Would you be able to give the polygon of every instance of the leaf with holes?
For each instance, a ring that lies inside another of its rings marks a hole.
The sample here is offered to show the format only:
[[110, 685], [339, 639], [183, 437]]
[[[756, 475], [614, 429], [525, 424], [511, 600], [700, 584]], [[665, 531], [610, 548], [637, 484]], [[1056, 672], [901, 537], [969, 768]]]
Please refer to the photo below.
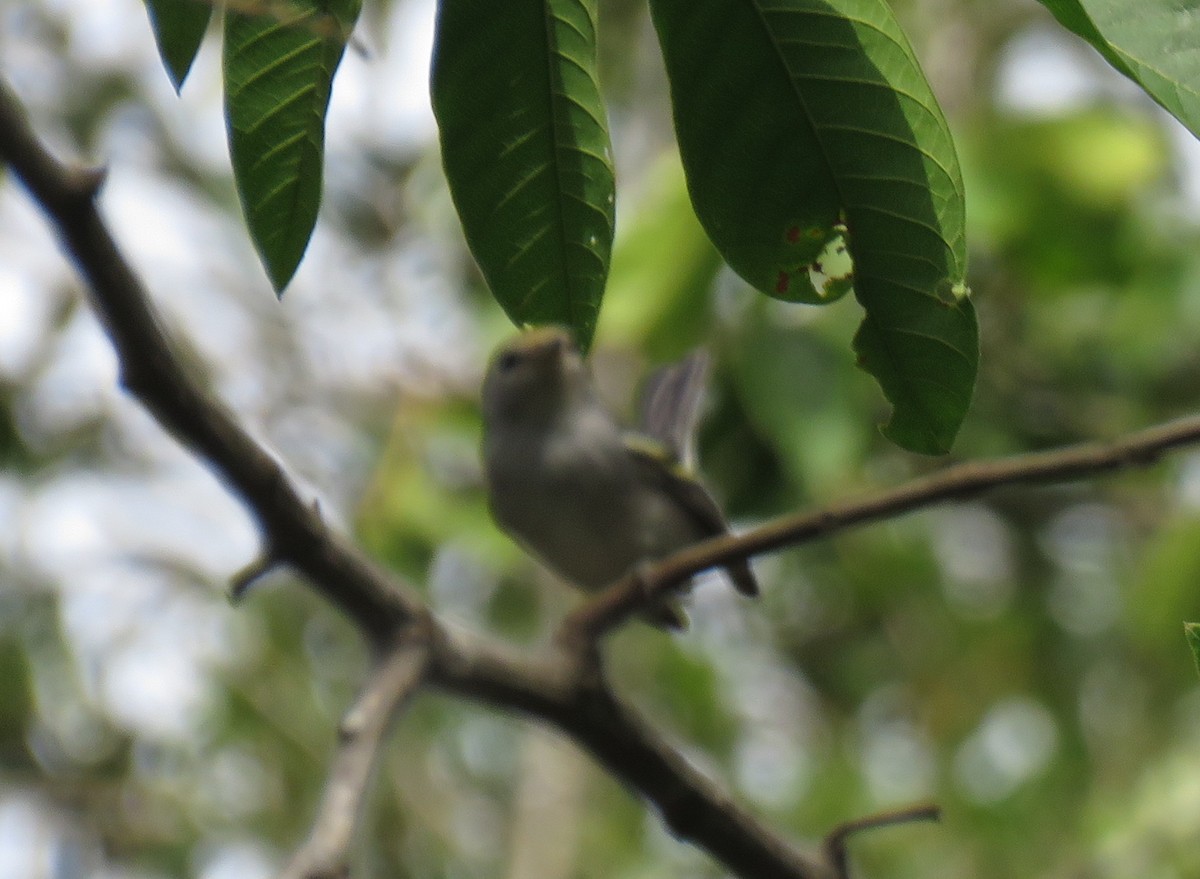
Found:
[[596, 0], [443, 0], [438, 11], [431, 94], [440, 132], [442, 158], [451, 191], [469, 246], [497, 301], [517, 325], [559, 323], [572, 327], [581, 345], [587, 347], [593, 333], [608, 271], [614, 224], [614, 184], [608, 130], [596, 75]]
[[231, 10], [225, 16], [224, 70], [226, 115], [235, 181], [251, 235], [277, 294], [288, 284], [306, 248], [314, 226], [321, 197], [325, 118], [333, 78], [359, 10], [359, 0], [300, 1], [270, 6], [271, 13], [253, 15]]
[[[860, 363], [877, 378], [895, 410], [884, 432], [901, 446], [928, 454], [947, 451], [968, 408], [977, 368], [977, 327], [965, 285], [965, 212], [962, 180], [948, 127], [907, 41], [884, 0], [651, 0], [651, 10], [666, 60], [678, 139], [693, 202], [702, 224], [730, 265], [759, 290], [785, 300], [823, 304], [852, 288], [867, 314], [855, 341]], [[845, 249], [852, 259], [852, 274], [828, 272], [826, 258]]]
[[145, 0], [145, 2], [160, 56], [176, 91], [180, 90], [198, 51], [212, 14], [214, 4], [209, 0]]

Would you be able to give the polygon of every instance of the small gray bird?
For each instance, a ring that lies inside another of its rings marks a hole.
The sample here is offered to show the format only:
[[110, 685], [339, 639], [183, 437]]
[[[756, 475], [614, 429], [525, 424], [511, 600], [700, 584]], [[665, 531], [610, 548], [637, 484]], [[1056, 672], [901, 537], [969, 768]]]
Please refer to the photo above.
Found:
[[[571, 584], [588, 591], [598, 590], [618, 580], [639, 564], [657, 559], [701, 540], [729, 532], [722, 513], [708, 491], [678, 463], [685, 440], [670, 422], [691, 418], [692, 403], [652, 399], [668, 395], [672, 381], [682, 387], [696, 384], [675, 378], [655, 383], [646, 418], [649, 425], [671, 405], [682, 411], [659, 419], [661, 440], [623, 432], [598, 397], [583, 358], [567, 329], [544, 327], [525, 332], [498, 349], [491, 360], [483, 386], [483, 459], [492, 515], [503, 530]], [[665, 602], [648, 610], [645, 617], [660, 627], [684, 628], [687, 618], [674, 602]], [[726, 569], [736, 589], [746, 596], [758, 595], [758, 585], [747, 562], [737, 562]]]

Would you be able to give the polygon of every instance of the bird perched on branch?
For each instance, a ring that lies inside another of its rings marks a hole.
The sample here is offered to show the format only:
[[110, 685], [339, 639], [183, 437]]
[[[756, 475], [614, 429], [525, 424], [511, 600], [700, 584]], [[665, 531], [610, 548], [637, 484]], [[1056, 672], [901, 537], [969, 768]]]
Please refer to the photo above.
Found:
[[[700, 360], [690, 359], [657, 375], [649, 384], [642, 419], [654, 436], [625, 433], [598, 397], [585, 362], [569, 331], [555, 326], [529, 330], [499, 348], [492, 357], [483, 386], [483, 460], [492, 515], [503, 530], [571, 584], [589, 591], [602, 589], [642, 565], [709, 537], [728, 533], [728, 525], [710, 493], [682, 466], [704, 371]], [[685, 628], [686, 617], [676, 603], [664, 601], [650, 608], [644, 616], [659, 627]], [[758, 594], [757, 581], [744, 560], [725, 569], [737, 590], [748, 597]]]

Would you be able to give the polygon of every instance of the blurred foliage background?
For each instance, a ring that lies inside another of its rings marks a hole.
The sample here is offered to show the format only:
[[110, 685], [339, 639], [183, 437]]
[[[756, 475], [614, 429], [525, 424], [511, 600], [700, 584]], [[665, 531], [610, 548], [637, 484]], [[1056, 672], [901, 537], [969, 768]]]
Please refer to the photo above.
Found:
[[[757, 561], [766, 595], [749, 604], [715, 578], [696, 589], [692, 631], [672, 639], [639, 624], [615, 636], [608, 649], [619, 687], [702, 766], [772, 823], [809, 840], [849, 817], [932, 799], [945, 808], [943, 823], [877, 830], [853, 843], [861, 877], [1200, 877], [1200, 692], [1180, 624], [1200, 616], [1200, 454], [1183, 452], [1147, 471], [1058, 488], [1013, 490], [923, 512]], [[299, 584], [278, 573], [235, 608], [224, 597], [229, 577], [257, 551], [249, 518], [116, 387], [116, 363], [74, 277], [37, 210], [7, 177], [0, 200], [0, 877], [268, 877], [307, 828], [339, 718], [364, 662], [354, 631]], [[278, 454], [331, 518], [418, 585], [447, 619], [535, 646], [572, 601], [489, 523], [477, 465], [479, 379], [487, 351], [509, 330], [466, 254], [438, 166], [426, 93], [432, 0], [370, 2], [330, 106], [327, 192], [315, 239], [292, 287], [277, 304], [241, 227], [221, 130], [217, 35], [211, 35], [179, 99], [170, 90], [137, 0], [0, 2], [0, 70], [29, 106], [39, 131], [63, 153], [109, 163], [103, 209], [196, 370]], [[1200, 396], [1200, 152], [1187, 134], [1030, 1], [904, 0], [896, 4], [953, 126], [966, 171], [975, 294], [984, 345], [980, 387], [953, 457], [963, 461], [1103, 438], [1193, 411]], [[619, 214], [613, 273], [598, 335], [595, 367], [614, 405], [628, 412], [641, 375], [701, 343], [717, 361], [700, 449], [704, 471], [739, 527], [887, 487], [945, 464], [899, 452], [876, 432], [886, 406], [848, 348], [859, 315], [850, 300], [824, 310], [767, 301], [724, 270], [691, 215], [673, 147], [661, 64], [643, 5], [632, 0], [604, 0], [604, 75], [616, 140]], [[563, 740], [526, 722], [426, 693], [397, 730], [368, 811], [356, 875], [367, 877], [705, 877], [722, 871], [666, 834], [651, 814]]]

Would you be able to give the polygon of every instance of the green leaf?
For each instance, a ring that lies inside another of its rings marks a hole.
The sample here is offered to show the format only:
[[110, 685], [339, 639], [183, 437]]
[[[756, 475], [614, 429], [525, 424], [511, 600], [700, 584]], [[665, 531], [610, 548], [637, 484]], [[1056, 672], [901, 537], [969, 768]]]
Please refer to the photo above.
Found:
[[325, 116], [334, 75], [360, 7], [358, 0], [299, 0], [285, 5], [271, 5], [272, 14], [248, 14], [230, 10], [225, 17], [224, 69], [226, 112], [233, 171], [249, 230], [277, 294], [288, 284], [306, 248], [314, 226], [321, 197]]
[[881, 285], [883, 294], [872, 304], [853, 341], [861, 366], [876, 377], [894, 408], [891, 420], [882, 428], [884, 435], [905, 449], [925, 454], [943, 454], [948, 452], [969, 402], [977, 366], [977, 327], [973, 304], [966, 298], [956, 301], [944, 300], [887, 279]]
[[1200, 623], [1189, 622], [1185, 622], [1184, 625], [1185, 636], [1192, 654], [1198, 673], [1200, 673]]
[[884, 432], [903, 447], [926, 453], [947, 452], [969, 404], [977, 366], [977, 327], [964, 282], [966, 257], [964, 197], [960, 171], [948, 127], [903, 33], [883, 0], [652, 0], [651, 9], [666, 59], [677, 132], [692, 199], [702, 224], [730, 265], [755, 287], [777, 298], [816, 303], [830, 301], [852, 287], [845, 275], [826, 276], [826, 258], [846, 246], [853, 260], [853, 290], [868, 314], [855, 341], [860, 363], [876, 377], [896, 411]]
[[176, 91], [179, 92], [197, 53], [212, 15], [213, 7], [211, 0], [145, 0], [147, 10], [160, 56]]
[[1062, 25], [1088, 42], [1116, 69], [1136, 81], [1138, 77], [1124, 62], [1103, 37], [1079, 0], [1040, 0]]
[[1063, 25], [1088, 41], [1117, 69], [1136, 82], [1156, 101], [1179, 120], [1195, 135], [1200, 137], [1200, 54], [1195, 50], [1200, 43], [1200, 6], [1195, 0], [1141, 0], [1133, 4], [1126, 0], [1041, 0]]
[[596, 75], [596, 0], [443, 0], [439, 9], [432, 76], [433, 105], [440, 129], [442, 157], [449, 185], [469, 246], [499, 304], [516, 324], [562, 323], [573, 328], [581, 345], [590, 344], [607, 276], [614, 226], [614, 185], [608, 129]]

